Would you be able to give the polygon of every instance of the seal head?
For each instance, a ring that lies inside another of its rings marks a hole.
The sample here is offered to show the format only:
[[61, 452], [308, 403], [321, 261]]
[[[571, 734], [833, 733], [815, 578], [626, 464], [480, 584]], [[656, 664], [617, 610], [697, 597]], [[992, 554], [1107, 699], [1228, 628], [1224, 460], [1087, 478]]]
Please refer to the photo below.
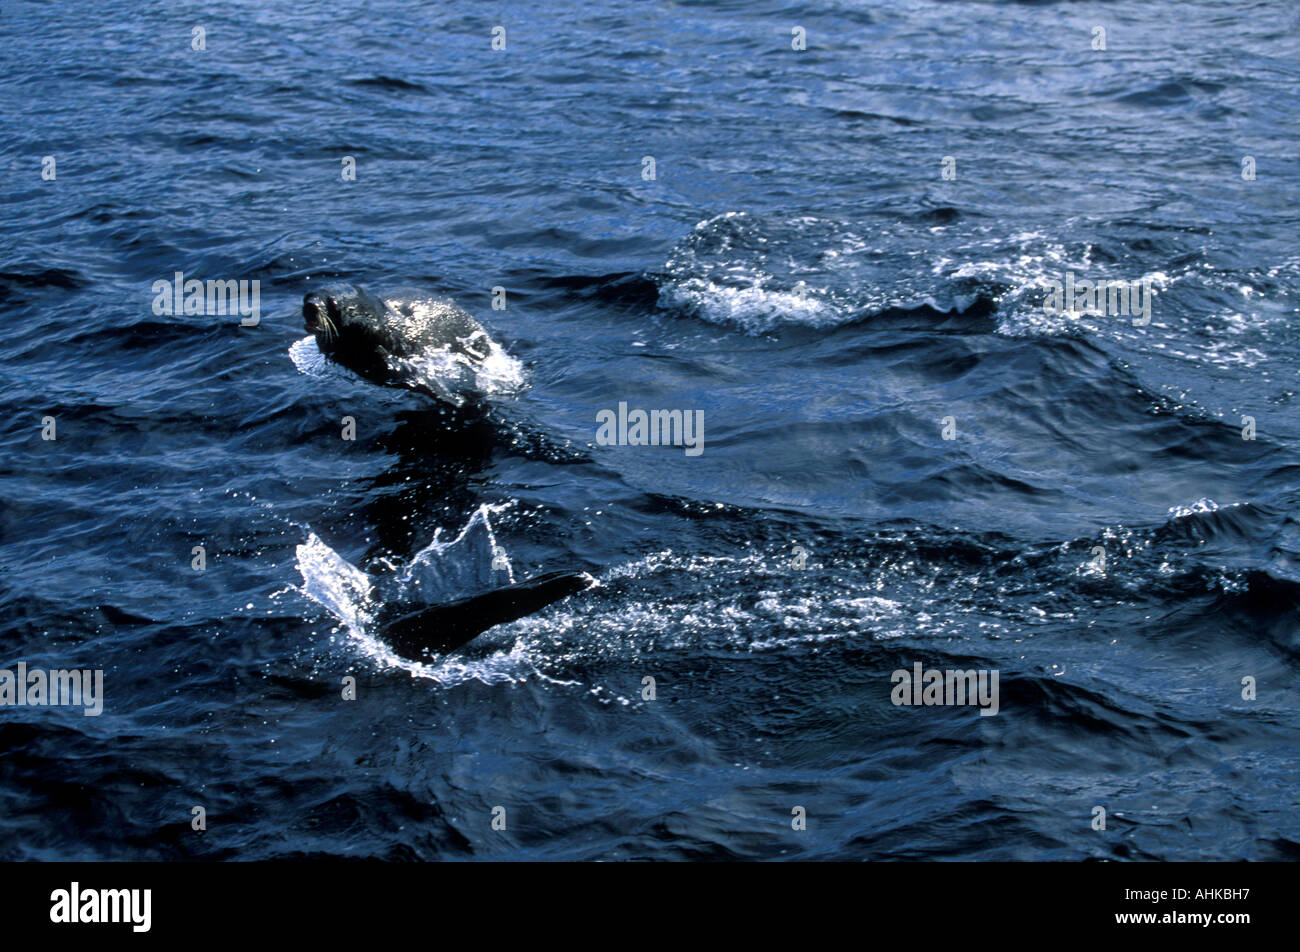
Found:
[[414, 297], [381, 299], [357, 287], [341, 285], [305, 295], [302, 308], [305, 329], [313, 334], [321, 354], [374, 383], [419, 390], [455, 403], [462, 402], [442, 384], [419, 371], [419, 360], [438, 354], [449, 355], [470, 368], [480, 367], [497, 346], [478, 322], [463, 309], [447, 299]]

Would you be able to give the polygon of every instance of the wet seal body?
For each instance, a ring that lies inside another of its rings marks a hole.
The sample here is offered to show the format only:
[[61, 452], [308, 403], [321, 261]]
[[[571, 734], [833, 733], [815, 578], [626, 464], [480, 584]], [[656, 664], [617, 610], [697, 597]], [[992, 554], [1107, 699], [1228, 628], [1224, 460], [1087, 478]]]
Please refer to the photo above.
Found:
[[428, 298], [406, 300], [399, 298], [382, 299], [358, 287], [338, 285], [305, 295], [303, 303], [304, 327], [313, 334], [323, 356], [378, 385], [413, 389], [459, 406], [464, 399], [428, 375], [420, 375], [416, 361], [440, 351], [471, 368], [480, 367], [497, 346], [484, 329], [467, 311], [448, 299]]

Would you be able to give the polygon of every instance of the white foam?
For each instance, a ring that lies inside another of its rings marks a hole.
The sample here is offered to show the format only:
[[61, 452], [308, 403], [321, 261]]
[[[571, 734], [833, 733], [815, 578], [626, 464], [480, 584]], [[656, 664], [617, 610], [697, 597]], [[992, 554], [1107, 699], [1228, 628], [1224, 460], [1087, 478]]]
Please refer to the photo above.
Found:
[[325, 357], [321, 352], [313, 335], [308, 335], [291, 345], [288, 352], [291, 360], [300, 372], [312, 377], [360, 383], [364, 382], [360, 376]]
[[1185, 518], [1192, 515], [1208, 513], [1218, 511], [1221, 507], [1212, 499], [1203, 497], [1187, 506], [1178, 506], [1170, 507], [1168, 511], [1172, 518]]
[[816, 327], [833, 326], [843, 321], [841, 315], [826, 299], [825, 290], [808, 287], [805, 282], [799, 282], [789, 291], [764, 287], [770, 277], [759, 273], [744, 279], [748, 282], [738, 286], [721, 284], [705, 278], [689, 278], [661, 289], [661, 301], [668, 306], [692, 313], [711, 323], [733, 325], [755, 333], [768, 331], [782, 324], [799, 324]]

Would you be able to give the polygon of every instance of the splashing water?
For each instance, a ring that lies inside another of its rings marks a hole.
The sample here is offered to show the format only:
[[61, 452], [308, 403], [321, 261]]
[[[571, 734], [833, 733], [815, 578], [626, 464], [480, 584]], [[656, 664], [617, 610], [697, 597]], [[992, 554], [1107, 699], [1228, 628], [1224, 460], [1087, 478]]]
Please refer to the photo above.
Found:
[[506, 507], [483, 505], [473, 513], [457, 536], [444, 542], [442, 528], [437, 529], [431, 542], [404, 565], [394, 566], [386, 560], [376, 561], [367, 572], [353, 566], [312, 532], [296, 549], [298, 570], [303, 580], [300, 592], [327, 610], [346, 630], [350, 645], [381, 668], [401, 669], [413, 676], [448, 684], [472, 679], [488, 682], [513, 682], [538, 673], [525, 645], [516, 643], [481, 660], [450, 655], [429, 665], [400, 657], [372, 629], [380, 610], [394, 605], [409, 611], [474, 595], [515, 581], [507, 552], [496, 541], [489, 519], [490, 514], [498, 513]]

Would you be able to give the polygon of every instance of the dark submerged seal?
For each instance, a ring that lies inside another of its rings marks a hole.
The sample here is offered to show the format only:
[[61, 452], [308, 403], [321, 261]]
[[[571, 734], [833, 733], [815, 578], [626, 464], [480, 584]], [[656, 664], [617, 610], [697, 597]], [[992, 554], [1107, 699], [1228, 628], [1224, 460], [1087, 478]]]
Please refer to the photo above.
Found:
[[381, 619], [383, 640], [396, 652], [409, 660], [427, 660], [430, 656], [457, 650], [491, 627], [527, 616], [552, 603], [595, 586], [595, 579], [583, 572], [551, 572], [526, 581], [505, 586], [474, 596]]
[[382, 300], [358, 287], [338, 286], [304, 296], [303, 313], [305, 328], [314, 335], [321, 354], [378, 385], [411, 388], [459, 405], [464, 399], [439, 380], [420, 375], [408, 361], [443, 349], [470, 367], [481, 366], [496, 346], [482, 326], [470, 314], [448, 299], [431, 298]]

